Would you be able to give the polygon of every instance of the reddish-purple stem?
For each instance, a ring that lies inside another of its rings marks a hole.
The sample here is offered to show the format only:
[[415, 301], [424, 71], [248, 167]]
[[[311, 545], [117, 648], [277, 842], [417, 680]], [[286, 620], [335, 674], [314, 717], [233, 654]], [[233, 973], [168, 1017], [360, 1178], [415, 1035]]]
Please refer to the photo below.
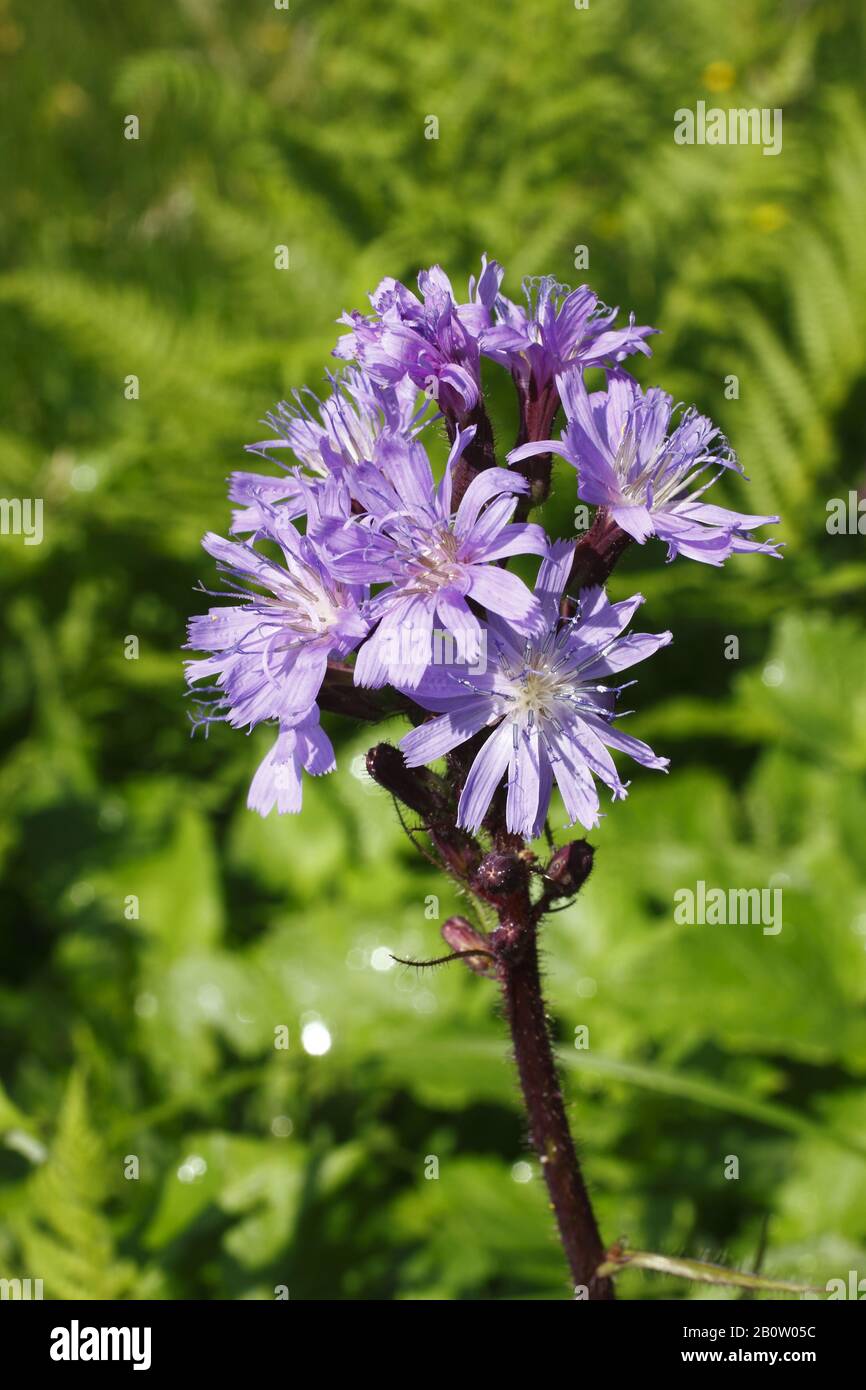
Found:
[[506, 1017], [509, 1023], [521, 1088], [528, 1116], [531, 1141], [539, 1158], [574, 1286], [593, 1301], [614, 1299], [613, 1281], [595, 1276], [606, 1255], [568, 1124], [561, 1087], [556, 1068], [542, 993], [535, 922], [528, 921], [521, 926], [522, 948], [519, 957], [501, 965]]

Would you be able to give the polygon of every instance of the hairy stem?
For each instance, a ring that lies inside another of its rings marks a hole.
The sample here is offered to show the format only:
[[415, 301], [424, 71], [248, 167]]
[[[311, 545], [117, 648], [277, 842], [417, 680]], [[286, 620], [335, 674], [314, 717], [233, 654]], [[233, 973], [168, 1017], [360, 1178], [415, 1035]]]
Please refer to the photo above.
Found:
[[[489, 937], [504, 995], [505, 1011], [510, 1030], [532, 1143], [539, 1158], [573, 1281], [584, 1297], [597, 1301], [614, 1299], [612, 1279], [596, 1274], [606, 1255], [583, 1178], [568, 1122], [543, 999], [538, 956], [538, 923], [549, 895], [534, 905], [530, 897], [532, 861], [523, 850], [506, 849], [502, 835], [499, 851], [485, 857], [473, 881], [473, 891], [497, 907], [500, 925]], [[572, 850], [563, 849], [551, 864], [549, 893], [577, 891], [591, 869], [592, 850], [585, 842], [576, 842]]]
[[446, 427], [449, 439], [453, 442], [459, 428], [475, 425], [475, 434], [454, 467], [452, 475], [452, 508], [455, 512], [470, 483], [478, 473], [496, 465], [497, 461], [492, 425], [483, 402], [480, 398], [474, 409], [459, 419], [446, 415]]
[[568, 587], [581, 588], [605, 584], [619, 560], [632, 542], [632, 537], [624, 531], [609, 517], [605, 508], [599, 508], [591, 527], [576, 545]]
[[541, 1164], [574, 1285], [584, 1287], [590, 1300], [613, 1300], [613, 1280], [595, 1274], [605, 1259], [605, 1251], [581, 1171], [566, 1115], [564, 1101], [554, 1059], [541, 988], [535, 923], [530, 926], [519, 958], [504, 965], [502, 972], [506, 1013], [511, 1032], [522, 1091], [528, 1115], [531, 1139]]
[[[554, 383], [550, 382], [539, 391], [534, 374], [527, 385], [515, 378], [520, 408], [520, 424], [515, 444], [516, 448], [528, 442], [549, 438], [559, 404], [559, 397]], [[509, 466], [526, 478], [530, 485], [529, 493], [519, 497], [514, 519], [519, 522], [525, 521], [532, 509], [546, 502], [550, 489], [552, 456], [545, 453]]]

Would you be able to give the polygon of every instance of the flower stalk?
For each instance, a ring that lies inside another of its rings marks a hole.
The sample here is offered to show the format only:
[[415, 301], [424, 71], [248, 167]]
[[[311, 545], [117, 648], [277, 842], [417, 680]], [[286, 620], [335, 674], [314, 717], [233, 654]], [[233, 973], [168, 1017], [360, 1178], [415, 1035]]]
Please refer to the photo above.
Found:
[[[547, 894], [533, 905], [530, 893], [532, 865], [525, 854], [494, 853], [484, 860], [475, 879], [475, 889], [498, 909], [499, 925], [489, 938], [503, 992], [504, 1005], [533, 1146], [539, 1160], [575, 1289], [589, 1300], [611, 1300], [614, 1296], [611, 1278], [596, 1273], [606, 1255], [569, 1127], [542, 991], [538, 949], [538, 925], [549, 898]], [[572, 894], [579, 889], [591, 869], [592, 852], [584, 840], [556, 853], [554, 870], [561, 868], [566, 858], [572, 860], [568, 889]]]
[[532, 1143], [538, 1156], [576, 1293], [593, 1301], [614, 1299], [613, 1279], [597, 1273], [606, 1255], [569, 1127], [561, 1086], [555, 1063], [542, 992], [538, 955], [538, 931], [531, 910], [522, 922], [507, 919], [497, 931], [509, 932], [509, 951], [499, 959], [505, 1007]]

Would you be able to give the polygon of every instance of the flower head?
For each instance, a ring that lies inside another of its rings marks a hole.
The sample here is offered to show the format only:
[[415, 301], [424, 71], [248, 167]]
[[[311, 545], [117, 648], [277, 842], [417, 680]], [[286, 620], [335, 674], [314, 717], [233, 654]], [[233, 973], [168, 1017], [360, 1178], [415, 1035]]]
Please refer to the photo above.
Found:
[[365, 316], [356, 311], [343, 315], [341, 321], [351, 329], [339, 339], [334, 355], [359, 361], [372, 380], [389, 385], [406, 378], [438, 402], [442, 411], [458, 419], [466, 418], [481, 398], [478, 335], [490, 323], [490, 311], [502, 279], [501, 268], [483, 258], [480, 279], [470, 281], [470, 302], [458, 305], [450, 280], [438, 265], [418, 274], [420, 298], [391, 276], [383, 279], [370, 297], [374, 315]]
[[668, 559], [680, 554], [718, 566], [732, 553], [748, 551], [777, 555], [775, 543], [751, 540], [747, 533], [761, 526], [778, 522], [778, 516], [748, 515], [705, 504], [699, 499], [724, 470], [742, 471], [725, 438], [713, 423], [693, 409], [686, 410], [675, 424], [673, 397], [656, 387], [645, 392], [626, 372], [614, 369], [608, 373], [607, 390], [588, 394], [580, 371], [570, 372], [556, 379], [567, 419], [561, 441], [543, 440], [522, 446], [508, 455], [511, 463], [538, 453], [558, 452], [578, 470], [578, 496], [585, 502], [606, 508], [615, 523], [641, 544], [654, 535], [668, 542]]
[[[348, 368], [339, 375], [328, 374], [332, 392], [321, 402], [311, 391], [295, 392], [292, 405], [283, 400], [265, 419], [275, 437], [246, 446], [247, 450], [284, 470], [282, 475], [274, 476], [238, 471], [230, 477], [229, 498], [242, 506], [234, 512], [232, 531], [239, 534], [274, 528], [274, 509], [279, 507], [281, 520], [301, 517], [319, 490], [309, 484], [319, 479], [346, 484], [346, 499], [351, 495], [351, 473], [360, 463], [381, 463], [393, 441], [414, 439], [429, 421], [426, 402], [417, 409], [418, 390], [406, 376], [392, 385], [381, 385], [356, 368]], [[298, 463], [289, 465], [271, 451], [290, 449]]]
[[568, 580], [574, 548], [572, 543], [556, 542], [541, 565], [536, 590], [545, 620], [543, 634], [521, 642], [506, 623], [491, 621], [488, 650], [495, 653], [485, 672], [477, 675], [429, 671], [414, 696], [418, 702], [440, 716], [406, 734], [400, 745], [410, 767], [437, 759], [487, 728], [492, 731], [473, 761], [460, 798], [457, 824], [472, 831], [480, 828], [503, 777], [507, 776], [506, 824], [509, 830], [531, 840], [541, 832], [547, 813], [555, 779], [571, 819], [589, 828], [599, 823], [599, 802], [592, 775], [602, 779], [617, 800], [627, 794], [608, 749], [618, 749], [649, 768], [666, 769], [668, 760], [656, 757], [647, 745], [613, 727], [618, 689], [600, 682], [646, 658], [671, 640], [671, 633], [620, 635], [643, 598], [638, 595], [623, 603], [610, 604], [602, 588], [583, 591], [574, 618], [560, 618], [560, 600]]
[[520, 386], [527, 390], [532, 377], [536, 395], [551, 387], [556, 376], [570, 368], [583, 368], [617, 362], [636, 351], [651, 355], [645, 339], [659, 330], [646, 326], [636, 326], [631, 313], [627, 328], [615, 329], [611, 326], [620, 310], [603, 306], [587, 284], [572, 291], [551, 276], [525, 280], [526, 310], [500, 294], [495, 301], [496, 324], [481, 334], [481, 353], [509, 368]]
[[327, 554], [334, 574], [352, 583], [387, 585], [369, 602], [367, 613], [379, 626], [358, 653], [354, 676], [358, 685], [377, 687], [389, 681], [411, 690], [432, 660], [434, 624], [438, 623], [470, 649], [478, 651], [482, 627], [468, 600], [508, 620], [516, 633], [525, 636], [539, 629], [541, 607], [520, 578], [494, 563], [513, 554], [544, 554], [547, 542], [543, 530], [535, 524], [511, 522], [519, 494], [527, 490], [525, 479], [505, 469], [491, 467], [472, 480], [455, 512], [451, 506], [452, 470], [473, 432], [472, 428], [457, 434], [441, 483], [436, 486], [425, 450], [417, 443], [405, 446], [401, 464], [388, 471], [361, 469], [354, 487], [365, 511], [328, 535]]
[[369, 627], [361, 608], [364, 589], [335, 580], [312, 542], [290, 526], [281, 532], [283, 564], [276, 562], [247, 543], [229, 541], [209, 533], [202, 545], [232, 577], [229, 589], [242, 601], [230, 606], [215, 607], [190, 620], [187, 647], [210, 655], [187, 663], [187, 680], [193, 688], [201, 679], [216, 681], [211, 690], [213, 709], [203, 722], [222, 718], [234, 727], [252, 726], [270, 718], [292, 723], [308, 714], [317, 698], [330, 656], [345, 656], [365, 637]]

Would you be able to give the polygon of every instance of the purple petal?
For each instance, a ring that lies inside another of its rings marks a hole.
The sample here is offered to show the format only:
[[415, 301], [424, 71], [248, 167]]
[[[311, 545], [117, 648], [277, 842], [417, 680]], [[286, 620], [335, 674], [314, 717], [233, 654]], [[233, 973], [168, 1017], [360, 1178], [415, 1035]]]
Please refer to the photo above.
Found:
[[[410, 660], [407, 664], [401, 664], [404, 657], [414, 655], [412, 632], [420, 630], [426, 637], [428, 654], [435, 606], [435, 595], [407, 596], [397, 594], [386, 611], [376, 630], [358, 651], [354, 671], [354, 685], [370, 688], [378, 688], [389, 682], [399, 684], [409, 681], [416, 685], [429, 659], [419, 667]], [[391, 594], [382, 596], [388, 601]]]
[[531, 840], [541, 833], [549, 805], [553, 780], [552, 769], [545, 745], [536, 730], [534, 734], [522, 734], [516, 754], [511, 757], [506, 808], [506, 823], [509, 830]]
[[557, 732], [547, 729], [546, 736], [553, 750], [553, 773], [572, 825], [577, 820], [587, 829], [594, 828], [599, 822], [599, 800], [592, 777], [581, 755], [579, 745], [563, 732]]
[[264, 501], [271, 504], [302, 496], [303, 490], [297, 479], [288, 473], [276, 477], [240, 471], [230, 474], [228, 495], [229, 500], [245, 504], [250, 504]]
[[[593, 469], [609, 466], [619, 442], [619, 437], [611, 441], [601, 433], [600, 425], [607, 422], [602, 412], [606, 404], [606, 393], [594, 393], [592, 398], [587, 391], [583, 378], [582, 369], [576, 368], [561, 374], [555, 378], [569, 427], [568, 434], [569, 442], [579, 443], [579, 461]], [[598, 406], [592, 404], [597, 400]]]
[[741, 513], [718, 506], [686, 500], [675, 505], [672, 511], [691, 520], [736, 530], [752, 530], [765, 525], [777, 524], [781, 521], [779, 515], [755, 515]]
[[574, 554], [575, 542], [558, 539], [550, 544], [547, 555], [540, 566], [535, 587], [535, 593], [541, 604], [547, 624], [551, 626], [558, 620], [560, 602], [569, 580]]
[[488, 810], [493, 796], [508, 766], [512, 751], [512, 725], [504, 721], [488, 738], [474, 760], [462, 792], [458, 807], [458, 826], [474, 832], [479, 828]]
[[611, 359], [619, 361], [622, 357], [638, 351], [647, 356], [652, 356], [652, 349], [644, 340], [646, 336], [655, 334], [661, 331], [649, 326], [636, 326], [632, 324], [628, 328], [607, 331], [594, 340], [590, 348], [581, 353], [581, 357], [585, 364], [600, 363]]
[[783, 559], [779, 549], [784, 543], [771, 541], [761, 542], [742, 536], [735, 532], [731, 539], [731, 547], [732, 553], [758, 553], [770, 555], [774, 558]]
[[400, 621], [387, 620], [380, 628], [383, 637], [387, 637], [391, 643], [391, 655], [387, 656], [390, 681], [411, 692], [416, 687], [431, 663], [433, 652], [433, 641], [432, 637], [438, 594], [411, 597], [408, 604], [401, 608], [402, 617]]
[[619, 641], [604, 655], [587, 665], [581, 667], [581, 680], [585, 681], [618, 673], [648, 658], [658, 650], [670, 644], [672, 640], [672, 633], [668, 631], [657, 634], [630, 634]]
[[469, 595], [490, 611], [511, 620], [523, 634], [540, 633], [545, 627], [538, 601], [518, 576], [495, 566], [472, 565], [466, 570], [470, 580]]
[[612, 757], [594, 729], [582, 718], [575, 716], [573, 726], [573, 738], [580, 748], [580, 753], [592, 773], [599, 777], [612, 792], [615, 800], [626, 798], [626, 788], [620, 778]]
[[656, 535], [668, 543], [668, 561], [673, 560], [678, 554], [719, 567], [734, 551], [730, 531], [712, 528], [695, 521], [689, 521], [673, 511], [660, 511], [655, 513]]
[[298, 742], [304, 768], [310, 775], [318, 776], [326, 774], [334, 770], [336, 766], [334, 750], [330, 740], [317, 721], [310, 722], [298, 731]]
[[260, 615], [247, 605], [209, 609], [208, 614], [192, 616], [188, 624], [188, 649], [197, 651], [220, 652], [231, 649], [261, 623]]
[[541, 454], [552, 453], [565, 456], [562, 442], [555, 440], [539, 440], [528, 442], [509, 451], [506, 457], [509, 464], [517, 463]]
[[498, 504], [493, 503], [471, 535], [472, 561], [486, 563], [519, 554], [546, 555], [548, 548], [548, 541], [544, 528], [535, 523], [514, 523], [502, 526], [495, 537], [479, 548], [476, 543], [479, 529], [486, 522], [489, 515]]
[[503, 468], [489, 468], [476, 475], [469, 485], [459, 505], [454, 522], [454, 532], [459, 537], [464, 537], [475, 527], [482, 507], [504, 492], [513, 494], [529, 492], [529, 485], [526, 479]]
[[421, 725], [403, 737], [399, 745], [410, 768], [434, 761], [470, 738], [485, 726], [496, 710], [496, 702], [489, 696], [470, 696], [463, 704], [455, 707], [433, 720]]
[[280, 733], [272, 749], [268, 752], [254, 775], [248, 794], [247, 806], [264, 817], [276, 806], [279, 814], [296, 813], [300, 811], [302, 802], [301, 768], [296, 749], [297, 737], [295, 730], [288, 730]]
[[457, 638], [457, 656], [476, 664], [483, 645], [483, 635], [481, 625], [464, 598], [455, 588], [447, 587], [439, 590], [436, 596], [436, 613], [446, 630]]
[[584, 723], [594, 730], [604, 744], [627, 754], [634, 760], [642, 765], [655, 770], [667, 770], [670, 759], [657, 756], [647, 744], [623, 732], [618, 728], [593, 715], [584, 714], [580, 717]]
[[574, 640], [569, 646], [573, 649], [577, 647], [598, 650], [608, 645], [627, 627], [636, 610], [645, 601], [640, 593], [615, 604], [610, 603], [603, 587], [597, 587], [581, 590], [578, 617]]
[[303, 645], [299, 650], [296, 657], [280, 671], [274, 672], [268, 666], [267, 652], [263, 658], [263, 667], [276, 688], [280, 715], [289, 715], [309, 708], [316, 700], [326, 673], [328, 657], [331, 644], [327, 639]]
[[202, 546], [209, 554], [224, 566], [253, 579], [264, 586], [269, 587], [268, 581], [274, 571], [274, 563], [256, 551], [248, 543], [228, 540], [213, 533], [207, 533], [202, 540]]
[[652, 516], [647, 507], [634, 505], [625, 506], [618, 504], [611, 508], [611, 517], [620, 527], [641, 544], [658, 532]]

